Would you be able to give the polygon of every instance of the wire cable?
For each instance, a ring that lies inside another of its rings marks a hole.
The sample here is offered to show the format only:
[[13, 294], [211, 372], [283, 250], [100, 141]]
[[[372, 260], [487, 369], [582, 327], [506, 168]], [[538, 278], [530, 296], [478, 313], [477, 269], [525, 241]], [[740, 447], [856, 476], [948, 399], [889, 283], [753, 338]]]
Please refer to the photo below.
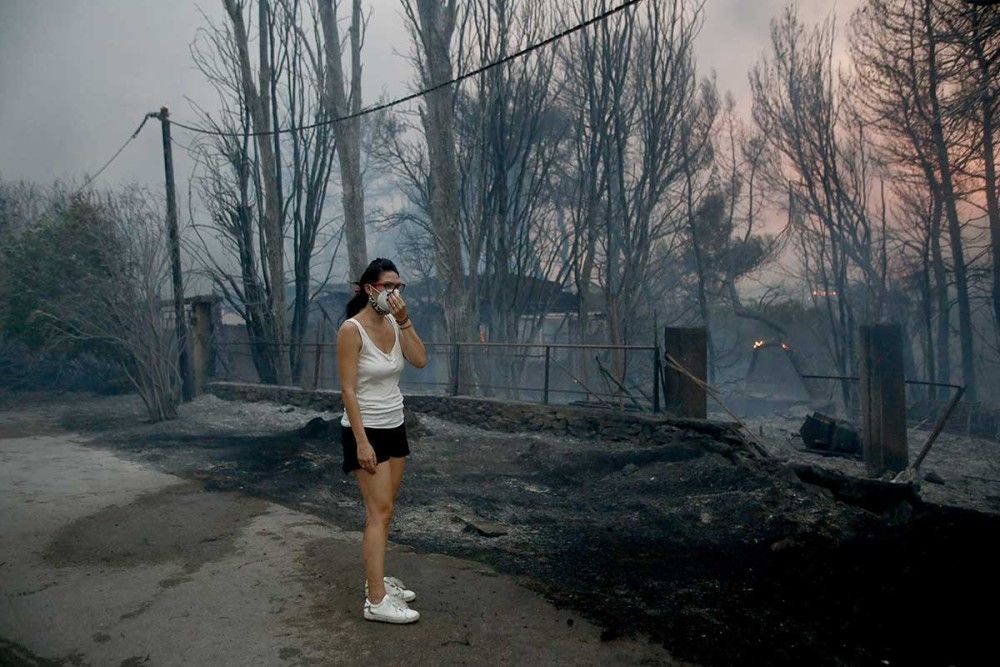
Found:
[[217, 136], [237, 137], [248, 136], [265, 136], [302, 131], [349, 120], [387, 109], [418, 98], [485, 72], [493, 68], [507, 63], [568, 36], [642, 2], [644, 0], [628, 0], [623, 3], [572, 27], [566, 29], [540, 42], [528, 46], [517, 52], [446, 81], [385, 103], [365, 108], [351, 114], [298, 127], [282, 128], [276, 130], [249, 132], [226, 132], [201, 128], [180, 122], [171, 120], [171, 124], [195, 133]]
[[87, 179], [82, 186], [75, 191], [72, 196], [76, 196], [82, 192], [101, 175], [124, 150], [139, 134], [148, 120], [154, 114], [147, 114], [143, 119], [137, 128], [125, 141], [118, 149], [104, 164], [98, 171]]

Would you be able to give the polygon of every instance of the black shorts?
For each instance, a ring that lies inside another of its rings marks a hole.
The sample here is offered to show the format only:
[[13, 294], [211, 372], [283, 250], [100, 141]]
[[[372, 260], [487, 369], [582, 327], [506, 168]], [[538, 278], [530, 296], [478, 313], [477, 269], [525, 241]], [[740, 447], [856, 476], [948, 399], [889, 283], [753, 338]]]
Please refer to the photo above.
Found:
[[[364, 430], [370, 443], [375, 451], [377, 463], [381, 463], [392, 457], [406, 457], [410, 452], [404, 423], [399, 426], [394, 428], [365, 428]], [[357, 456], [357, 443], [352, 428], [342, 425], [341, 436], [343, 451], [343, 472], [348, 473], [361, 468]]]

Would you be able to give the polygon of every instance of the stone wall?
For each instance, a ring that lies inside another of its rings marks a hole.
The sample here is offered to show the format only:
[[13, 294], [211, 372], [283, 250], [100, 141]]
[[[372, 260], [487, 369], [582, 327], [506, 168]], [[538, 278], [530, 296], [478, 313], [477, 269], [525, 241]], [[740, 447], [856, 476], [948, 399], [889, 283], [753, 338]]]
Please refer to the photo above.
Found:
[[[746, 450], [747, 446], [736, 425], [729, 422], [678, 418], [662, 415], [640, 414], [590, 408], [544, 405], [465, 396], [408, 395], [404, 398], [407, 412], [432, 415], [444, 419], [491, 430], [540, 432], [580, 438], [598, 438], [608, 441], [626, 441], [640, 445], [657, 443], [670, 444], [680, 439], [697, 441], [704, 447], [722, 454], [729, 454], [737, 449]], [[340, 413], [343, 409], [340, 392], [328, 390], [311, 390], [294, 387], [225, 382], [214, 382], [207, 385], [207, 391], [225, 400], [266, 401]]]

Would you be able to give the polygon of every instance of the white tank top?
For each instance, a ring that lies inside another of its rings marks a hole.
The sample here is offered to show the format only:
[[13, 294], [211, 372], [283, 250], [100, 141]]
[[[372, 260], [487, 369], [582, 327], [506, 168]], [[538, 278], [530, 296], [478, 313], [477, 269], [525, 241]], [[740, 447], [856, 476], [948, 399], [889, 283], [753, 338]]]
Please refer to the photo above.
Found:
[[[399, 340], [400, 336], [398, 326], [391, 316], [386, 316], [394, 330], [395, 338], [393, 346], [388, 354], [379, 349], [369, 336], [363, 325], [353, 317], [346, 320], [353, 323], [359, 330], [362, 342], [358, 360], [357, 385], [357, 396], [364, 428], [396, 428], [404, 422], [403, 399], [399, 386], [399, 379], [404, 366], [404, 361]], [[347, 427], [351, 425], [345, 408], [341, 421], [342, 425]]]

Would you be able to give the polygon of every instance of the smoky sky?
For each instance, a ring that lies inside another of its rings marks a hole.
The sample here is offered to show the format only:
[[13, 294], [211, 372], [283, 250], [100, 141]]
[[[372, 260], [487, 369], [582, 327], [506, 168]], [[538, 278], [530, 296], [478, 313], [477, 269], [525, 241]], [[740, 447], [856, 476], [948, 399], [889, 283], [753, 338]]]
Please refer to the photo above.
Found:
[[[57, 179], [81, 181], [84, 173], [94, 173], [137, 126], [144, 114], [166, 105], [177, 120], [194, 119], [189, 99], [208, 109], [214, 109], [215, 94], [192, 64], [189, 48], [206, 16], [222, 21], [222, 1], [189, 2], [152, 0], [0, 0], [0, 177], [9, 180], [23, 179], [45, 184]], [[786, 0], [706, 0], [704, 25], [697, 46], [698, 66], [703, 75], [714, 69], [721, 91], [731, 90], [740, 109], [748, 109], [747, 70], [767, 47], [770, 21], [787, 5]], [[381, 95], [392, 97], [410, 92], [414, 71], [405, 56], [410, 50], [398, 0], [367, 0], [364, 6], [372, 11], [364, 51], [364, 100], [367, 104]], [[103, 174], [97, 184], [111, 186], [128, 180], [162, 188], [163, 166], [158, 123], [152, 123]], [[833, 13], [837, 18], [842, 43], [843, 25], [859, 0], [800, 0], [799, 15], [807, 23], [819, 21]], [[175, 155], [178, 185], [183, 192], [191, 166], [183, 152]], [[184, 144], [185, 132], [177, 128], [174, 138]]]

